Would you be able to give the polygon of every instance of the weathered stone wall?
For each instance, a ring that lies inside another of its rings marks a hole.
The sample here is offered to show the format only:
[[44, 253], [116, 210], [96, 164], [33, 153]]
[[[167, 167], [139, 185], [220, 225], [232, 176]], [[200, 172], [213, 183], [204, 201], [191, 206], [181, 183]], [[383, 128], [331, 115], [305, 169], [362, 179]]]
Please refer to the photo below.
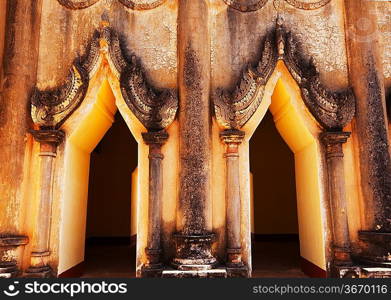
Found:
[[227, 6], [221, 0], [213, 0], [212, 2], [216, 8], [215, 17], [211, 22], [212, 34], [212, 86], [230, 86], [236, 82], [245, 65], [250, 62], [254, 62], [259, 59], [261, 43], [267, 31], [275, 26], [277, 14], [284, 18], [286, 26], [300, 41], [308, 58], [312, 57], [321, 74], [322, 80], [332, 89], [339, 89], [348, 86], [347, 67], [345, 45], [343, 5], [342, 1], [333, 1], [324, 7], [314, 10], [303, 10], [294, 7], [280, 0], [279, 11], [275, 7], [273, 1], [268, 1], [264, 7], [256, 11], [250, 12], [242, 12]]
[[5, 47], [3, 61], [0, 106], [0, 119], [1, 161], [6, 162], [1, 169], [0, 181], [1, 199], [1, 210], [4, 214], [0, 220], [0, 227], [3, 232], [18, 233], [21, 229], [24, 197], [26, 192], [26, 176], [28, 169], [28, 151], [29, 139], [26, 130], [31, 127], [29, 112], [30, 93], [35, 82], [37, 58], [38, 36], [40, 24], [40, 1], [9, 1], [6, 10], [6, 24]]
[[85, 53], [88, 42], [92, 37], [94, 32], [99, 26], [104, 14], [109, 21], [110, 25], [119, 33], [128, 54], [135, 54], [140, 60], [153, 84], [159, 87], [171, 87], [176, 86], [176, 44], [177, 37], [176, 28], [177, 6], [174, 0], [169, 0], [163, 5], [152, 10], [139, 11], [127, 8], [118, 1], [108, 0], [103, 0], [86, 9], [76, 10], [68, 9], [60, 5], [57, 1], [49, 0], [43, 0], [42, 24], [38, 73], [38, 87], [43, 88], [53, 87], [60, 84], [65, 78], [72, 62], [78, 53]]
[[385, 79], [385, 83], [388, 88], [391, 87], [391, 4], [386, 2], [377, 1], [377, 10], [373, 9], [373, 13], [376, 13], [378, 24], [377, 30], [381, 38], [381, 42], [380, 46], [382, 54], [382, 61]]
[[[0, 170], [0, 210], [2, 214], [0, 220], [0, 234], [32, 234], [34, 223], [28, 215], [26, 203], [34, 197], [28, 188], [37, 188], [35, 181], [29, 179], [38, 165], [33, 163], [32, 140], [27, 130], [33, 126], [30, 115], [30, 95], [35, 84], [42, 89], [57, 87], [64, 82], [73, 60], [80, 54], [86, 53], [88, 43], [104, 18], [119, 34], [126, 53], [137, 55], [151, 84], [156, 87], [178, 88], [178, 36], [177, 30], [178, 0], [155, 1], [162, 4], [152, 9], [130, 9], [117, 0], [101, 0], [86, 8], [80, 10], [67, 8], [54, 0], [24, 1], [24, 0], [8, 1], [6, 12], [0, 7], [0, 20], [5, 20], [4, 52], [2, 45], [2, 25], [0, 21], [0, 58], [3, 55], [0, 92], [0, 160], [5, 162]], [[347, 56], [346, 38], [351, 38], [354, 33], [345, 25], [344, 0], [333, 0], [320, 8], [307, 10], [296, 7], [283, 0], [270, 0], [257, 10], [244, 12], [237, 8], [246, 7], [246, 3], [260, 3], [264, 1], [225, 0], [208, 0], [207, 4], [209, 11], [209, 28], [205, 32], [205, 47], [210, 47], [211, 76], [210, 81], [211, 96], [218, 87], [232, 89], [237, 83], [246, 64], [259, 61], [261, 44], [267, 32], [275, 26], [277, 14], [284, 18], [284, 24], [302, 45], [304, 56], [312, 58], [319, 71], [322, 82], [331, 90], [346, 88], [353, 82], [348, 73], [352, 68]], [[389, 2], [375, 1], [366, 5], [371, 9], [367, 14], [375, 16], [362, 23], [361, 28], [374, 27], [373, 31], [367, 30], [368, 34], [352, 37], [357, 42], [357, 38], [366, 39], [362, 42], [374, 41], [371, 47], [377, 46], [381, 58], [376, 71], [384, 75], [384, 84], [388, 92], [391, 87], [391, 6]], [[212, 186], [211, 198], [213, 208], [206, 212], [207, 218], [212, 215], [213, 230], [220, 234], [217, 250], [220, 257], [224, 257], [224, 232], [225, 228], [224, 197], [215, 193], [214, 188], [221, 194], [225, 187]], [[358, 176], [367, 168], [360, 166], [357, 152], [359, 147], [357, 132], [364, 129], [362, 124], [357, 125], [355, 120], [352, 127], [352, 142], [347, 145], [350, 159], [357, 165], [351, 182], [358, 182]], [[164, 228], [164, 248], [172, 248], [171, 234], [175, 225], [171, 224], [168, 230]], [[218, 183], [223, 176], [224, 166], [213, 175], [212, 183]], [[214, 155], [220, 155], [222, 145], [216, 146], [212, 140]], [[60, 206], [57, 202], [54, 206], [54, 216], [60, 216]], [[139, 0], [133, 2], [154, 4], [155, 0]], [[362, 221], [354, 221], [354, 229], [359, 229]], [[359, 92], [359, 99], [365, 99], [366, 92]], [[306, 4], [318, 2], [313, 0], [301, 0]], [[141, 215], [145, 216], [145, 208], [140, 205]], [[348, 198], [353, 198], [357, 195], [348, 191]], [[53, 243], [58, 243], [56, 232]], [[358, 190], [361, 194], [361, 186], [354, 186]], [[179, 198], [174, 191], [172, 197]], [[354, 13], [346, 10], [346, 15]], [[361, 62], [353, 62], [357, 67]], [[358, 202], [350, 201], [357, 206]], [[215, 164], [214, 168], [222, 166]], [[139, 224], [145, 224], [146, 219]], [[209, 124], [207, 130], [211, 131]]]

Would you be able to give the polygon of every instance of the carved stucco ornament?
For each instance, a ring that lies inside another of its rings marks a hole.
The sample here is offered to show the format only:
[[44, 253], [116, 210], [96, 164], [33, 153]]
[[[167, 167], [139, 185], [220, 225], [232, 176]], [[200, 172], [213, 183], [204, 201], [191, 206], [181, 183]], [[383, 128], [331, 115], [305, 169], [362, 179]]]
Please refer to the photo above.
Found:
[[126, 103], [134, 114], [144, 126], [150, 131], [158, 131], [163, 129], [172, 123], [175, 118], [178, 107], [178, 102], [177, 91], [173, 89], [167, 89], [159, 90], [154, 88], [148, 84], [140, 64], [135, 56], [132, 56], [131, 60], [122, 74], [120, 81], [122, 94]]
[[232, 92], [218, 89], [213, 101], [216, 118], [220, 126], [226, 129], [239, 129], [245, 125], [255, 112], [261, 103], [264, 93], [265, 86], [276, 65], [277, 59], [283, 60], [291, 74], [296, 81], [300, 88], [303, 100], [311, 113], [323, 128], [329, 131], [340, 131], [347, 124], [351, 121], [355, 114], [355, 99], [351, 88], [342, 91], [334, 92], [328, 90], [321, 82], [319, 73], [312, 59], [305, 55], [298, 40], [294, 38], [294, 35], [287, 31], [282, 24], [282, 19], [279, 18], [274, 32], [268, 34], [262, 50], [262, 58], [256, 68], [248, 67], [243, 74], [237, 87]]
[[322, 127], [330, 131], [339, 131], [351, 121], [355, 114], [355, 98], [351, 87], [340, 91], [330, 91], [322, 84], [319, 72], [314, 63], [313, 58], [305, 55], [300, 43], [297, 39], [295, 39], [293, 34], [285, 30], [281, 24], [277, 32], [280, 43], [280, 50], [283, 46], [283, 59], [288, 69], [300, 88], [303, 100], [310, 111]]
[[57, 88], [46, 90], [34, 89], [31, 100], [32, 106], [31, 113], [34, 123], [42, 128], [58, 129], [64, 122], [80, 105], [84, 98], [88, 88], [89, 81], [104, 59], [108, 62], [111, 70], [120, 82], [122, 95], [130, 110], [149, 131], [158, 131], [170, 125], [175, 118], [178, 106], [177, 90], [170, 89], [156, 90], [147, 81], [140, 63], [133, 54], [129, 60], [123, 50], [117, 33], [109, 27], [107, 22], [102, 22], [103, 26], [96, 31], [89, 45], [86, 56], [76, 59], [64, 84]]
[[136, 10], [147, 10], [155, 8], [165, 3], [167, 1], [165, 0], [157, 0], [153, 1], [149, 0], [150, 1], [140, 0], [119, 0], [119, 2], [120, 2], [127, 7]]
[[273, 35], [269, 34], [265, 40], [260, 61], [258, 63], [256, 67], [248, 66], [243, 73], [239, 83], [232, 91], [227, 91], [220, 88], [217, 91], [214, 97], [214, 104], [215, 114], [218, 122], [223, 128], [230, 129], [240, 129], [248, 121], [258, 108], [262, 100], [264, 93], [266, 84], [274, 69], [278, 58], [274, 49], [274, 40]]
[[83, 9], [91, 6], [100, 0], [58, 0], [59, 3], [64, 6], [70, 9]]
[[[258, 10], [265, 6], [269, 0], [223, 0], [227, 5], [239, 11], [244, 12], [250, 12]], [[302, 1], [296, 0], [273, 0], [275, 7], [280, 7], [280, 2], [284, 1], [290, 5], [298, 9], [307, 10], [313, 10], [318, 9], [326, 5], [332, 1], [330, 0], [320, 0], [313, 2]]]
[[106, 50], [102, 48], [102, 40], [105, 39], [104, 30], [101, 28], [95, 32], [94, 36], [89, 44], [85, 55], [77, 57], [74, 62], [64, 83], [58, 87], [50, 89], [42, 90], [34, 88], [31, 99], [31, 115], [34, 123], [43, 129], [58, 129], [73, 112], [79, 107], [85, 96], [88, 89], [90, 79], [99, 66], [102, 59], [102, 53]]
[[[132, 9], [137, 10], [146, 10], [155, 8], [161, 5], [167, 1], [165, 0], [117, 0], [125, 6]], [[89, 7], [101, 0], [58, 0], [59, 3], [63, 6], [69, 9], [84, 9]]]
[[31, 100], [31, 115], [34, 123], [42, 128], [50, 128], [55, 129], [59, 128], [69, 115], [79, 106], [83, 99], [88, 88], [88, 73], [84, 67], [75, 61], [64, 84], [56, 88], [45, 90], [34, 89]]
[[249, 12], [258, 10], [263, 7], [265, 6], [268, 1], [269, 0], [223, 0], [226, 4], [233, 8], [242, 12]]
[[296, 0], [285, 0], [285, 2], [298, 9], [307, 10], [313, 10], [318, 9], [324, 6], [325, 6], [331, 2], [331, 0], [321, 0], [313, 2], [309, 2]]

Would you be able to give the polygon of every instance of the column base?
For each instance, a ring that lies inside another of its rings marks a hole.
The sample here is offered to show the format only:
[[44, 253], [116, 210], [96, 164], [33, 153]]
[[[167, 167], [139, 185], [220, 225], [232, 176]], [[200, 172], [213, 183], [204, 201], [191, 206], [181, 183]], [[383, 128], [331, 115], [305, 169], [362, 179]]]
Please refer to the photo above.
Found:
[[143, 266], [141, 272], [141, 276], [144, 277], [161, 277], [161, 274], [163, 270], [163, 265], [164, 264], [160, 263], [160, 259], [161, 249], [154, 249], [146, 248], [145, 250], [148, 262], [148, 263]]
[[336, 266], [331, 268], [331, 277], [334, 278], [391, 278], [391, 268], [368, 267], [366, 266]]
[[20, 272], [16, 264], [16, 263], [11, 262], [7, 263], [6, 262], [2, 262], [1, 264], [0, 262], [0, 278], [13, 278], [18, 276]]
[[157, 278], [162, 277], [163, 267], [162, 263], [158, 265], [150, 266], [146, 266], [142, 268], [141, 273], [141, 277], [146, 278]]
[[359, 231], [359, 237], [362, 241], [366, 243], [367, 249], [359, 256], [355, 259], [361, 264], [370, 267], [387, 268], [391, 268], [391, 233], [389, 232], [363, 231]]
[[234, 278], [246, 278], [250, 277], [248, 267], [243, 264], [235, 266], [236, 265], [231, 265], [227, 266], [226, 271], [227, 269], [227, 277]]
[[228, 273], [226, 269], [224, 268], [215, 268], [217, 269], [205, 270], [181, 270], [167, 269], [163, 270], [161, 278], [226, 278], [228, 277]]
[[211, 233], [207, 233], [209, 234], [197, 235], [173, 234], [176, 242], [176, 256], [171, 263], [174, 268], [178, 270], [185, 271], [201, 271], [210, 270], [216, 267], [218, 263], [216, 258], [212, 255], [211, 250], [211, 246], [215, 239], [215, 234]]
[[335, 278], [360, 278], [361, 276], [361, 267], [357, 266], [349, 265], [333, 265], [331, 268], [330, 273], [330, 277]]
[[52, 270], [50, 266], [45, 266], [41, 267], [30, 267], [24, 272], [23, 277], [28, 278], [49, 278], [54, 277], [53, 274]]
[[361, 270], [361, 278], [391, 278], [391, 268], [379, 268], [363, 267]]

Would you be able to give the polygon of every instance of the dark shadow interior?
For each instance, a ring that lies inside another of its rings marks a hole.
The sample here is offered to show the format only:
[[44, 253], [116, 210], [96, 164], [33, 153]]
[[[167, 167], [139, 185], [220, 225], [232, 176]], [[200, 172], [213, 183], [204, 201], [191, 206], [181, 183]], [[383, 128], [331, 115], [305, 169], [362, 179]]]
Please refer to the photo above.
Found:
[[296, 202], [295, 171], [294, 155], [281, 137], [275, 126], [272, 114], [268, 112], [256, 130], [250, 142], [250, 167], [253, 178], [254, 216], [254, 225], [252, 229], [253, 243], [253, 277], [303, 277], [300, 267], [300, 249], [298, 231], [298, 223]]
[[131, 207], [132, 173], [137, 168], [137, 144], [121, 115], [118, 112], [115, 116], [115, 122], [91, 154], [90, 165], [89, 188], [87, 219], [84, 277], [125, 277], [134, 276], [135, 270], [135, 237], [131, 233]]

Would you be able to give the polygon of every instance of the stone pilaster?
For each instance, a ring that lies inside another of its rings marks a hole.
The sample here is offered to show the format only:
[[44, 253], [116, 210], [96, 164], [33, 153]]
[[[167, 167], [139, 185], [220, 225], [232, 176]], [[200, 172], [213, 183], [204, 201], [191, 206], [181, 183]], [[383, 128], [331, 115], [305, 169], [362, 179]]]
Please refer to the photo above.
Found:
[[227, 237], [227, 256], [226, 263], [228, 276], [233, 277], [247, 277], [248, 273], [247, 269], [242, 261], [241, 232], [241, 207], [240, 186], [239, 163], [239, 154], [238, 149], [244, 138], [245, 134], [243, 131], [232, 129], [234, 130], [225, 130], [220, 133], [220, 137], [226, 146], [226, 151], [224, 156], [226, 160], [226, 203]]
[[[391, 165], [390, 146], [388, 136], [388, 123], [386, 114], [384, 77], [382, 67], [382, 60], [378, 41], [376, 13], [372, 10], [376, 7], [372, 1], [345, 0], [346, 35], [349, 63], [349, 72], [350, 82], [356, 97], [356, 118], [355, 127], [359, 144], [359, 149], [362, 193], [365, 203], [363, 231], [359, 235], [365, 245], [362, 250], [361, 261], [365, 263], [389, 267], [391, 263], [390, 253], [391, 249], [390, 237], [391, 233]], [[366, 23], [370, 26], [362, 26]]]
[[0, 236], [0, 259], [1, 257], [0, 266], [0, 278], [10, 278], [18, 276], [20, 272], [18, 265], [17, 257], [20, 257], [19, 253], [17, 253], [20, 248], [28, 243], [28, 237], [24, 236], [4, 235], [6, 236]]
[[2, 1], [1, 7], [5, 17], [5, 39], [3, 47], [4, 51], [2, 58], [0, 74], [1, 85], [0, 90], [0, 159], [1, 163], [0, 174], [0, 247], [1, 256], [0, 271], [0, 276], [9, 276], [3, 274], [16, 274], [12, 271], [20, 262], [21, 256], [12, 258], [10, 263], [8, 253], [19, 253], [27, 239], [23, 236], [23, 209], [24, 197], [29, 191], [25, 190], [27, 181], [24, 177], [27, 160], [25, 156], [29, 151], [28, 149], [31, 145], [30, 140], [26, 138], [26, 133], [30, 125], [28, 120], [30, 95], [36, 80], [36, 75], [38, 56], [41, 9], [42, 0], [27, 0], [23, 1]]
[[210, 59], [209, 8], [206, 0], [180, 0], [178, 16], [178, 48], [179, 68], [178, 72], [179, 84], [179, 128], [180, 158], [180, 200], [178, 215], [179, 221], [179, 233], [174, 235], [176, 242], [176, 255], [173, 261], [173, 266], [180, 270], [203, 270], [213, 268], [217, 262], [211, 252], [211, 245], [216, 237], [212, 234], [210, 187], [210, 155], [211, 147], [210, 134], [211, 130], [210, 105]]
[[147, 264], [142, 268], [142, 277], [160, 277], [164, 266], [161, 262], [161, 230], [162, 198], [163, 186], [162, 161], [164, 157], [161, 151], [161, 148], [168, 138], [168, 133], [164, 130], [156, 132], [147, 132], [142, 134], [143, 140], [149, 147], [149, 198], [148, 217], [149, 221], [148, 225], [147, 246], [145, 250], [148, 260]]
[[333, 267], [344, 266], [351, 265], [351, 252], [349, 232], [347, 212], [346, 191], [345, 185], [344, 162], [343, 145], [350, 136], [350, 132], [326, 132], [321, 134], [321, 139], [325, 146], [326, 152], [326, 157], [328, 173], [329, 191], [332, 222], [333, 242]]
[[41, 168], [40, 175], [40, 195], [38, 213], [38, 218], [36, 224], [36, 229], [33, 236], [32, 243], [31, 262], [30, 266], [25, 273], [25, 277], [49, 277], [53, 276], [51, 268], [48, 264], [48, 260], [50, 255], [49, 241], [50, 237], [52, 211], [53, 193], [53, 166], [57, 151], [57, 146], [63, 141], [65, 134], [59, 130], [33, 130], [31, 132], [34, 137], [40, 144], [40, 164]]

